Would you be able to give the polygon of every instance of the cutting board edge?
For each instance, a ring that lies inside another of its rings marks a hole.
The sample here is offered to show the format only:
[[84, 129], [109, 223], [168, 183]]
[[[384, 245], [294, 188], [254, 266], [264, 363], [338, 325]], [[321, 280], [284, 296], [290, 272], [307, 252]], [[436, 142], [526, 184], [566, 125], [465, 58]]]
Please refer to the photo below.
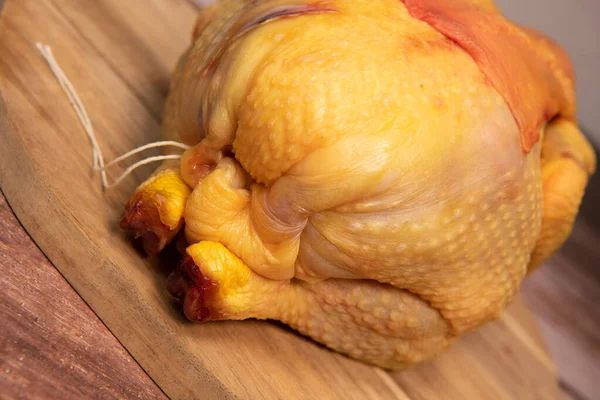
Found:
[[[35, 168], [35, 161], [30, 157], [25, 156], [26, 151], [15, 130], [1, 88], [0, 90], [0, 141], [5, 145], [0, 147], [0, 189], [4, 194], [10, 207], [21, 225], [39, 249], [106, 327], [156, 385], [169, 397], [178, 393], [179, 387], [171, 389], [171, 385], [177, 386], [177, 382], [163, 382], [164, 378], [156, 379], [151, 372], [144, 367], [143, 355], [136, 354], [120, 337], [98, 311], [96, 306], [82, 295], [73, 281], [61, 266], [69, 261], [59, 254], [55, 254], [45, 243], [50, 232], [45, 232], [36, 221], [35, 212], [25, 211], [36, 208], [36, 201], [30, 200], [35, 197], [27, 195], [28, 189], [35, 185], [43, 187], [44, 190], [38, 191], [47, 195], [47, 199], [43, 200], [36, 196], [37, 202], [42, 204], [54, 213], [63, 215], [66, 221], [70, 222], [75, 229], [79, 230], [76, 218], [56, 205], [61, 204], [60, 200], [43, 178], [33, 172]], [[209, 376], [204, 389], [209, 393], [223, 399], [237, 398], [232, 392], [207, 369], [203, 372]], [[9, 165], [19, 165], [18, 172], [23, 178], [13, 180], [8, 177], [14, 170]], [[88, 240], [91, 249], [96, 247], [92, 240]], [[17, 182], [27, 182], [27, 185], [18, 186]]]

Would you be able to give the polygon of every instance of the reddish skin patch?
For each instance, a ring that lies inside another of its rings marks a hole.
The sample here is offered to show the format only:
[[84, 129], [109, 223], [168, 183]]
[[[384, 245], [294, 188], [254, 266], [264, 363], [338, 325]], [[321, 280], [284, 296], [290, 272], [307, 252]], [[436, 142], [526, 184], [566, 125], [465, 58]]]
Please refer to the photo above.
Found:
[[216, 311], [212, 306], [217, 299], [218, 284], [209, 278], [203, 275], [191, 256], [186, 255], [178, 268], [169, 275], [167, 283], [167, 289], [173, 298], [183, 303], [183, 310], [185, 315], [189, 320], [199, 322], [222, 319], [222, 314]]
[[126, 206], [126, 211], [120, 222], [120, 227], [125, 230], [132, 232], [135, 238], [141, 238], [143, 249], [149, 255], [156, 255], [170, 242], [177, 233], [179, 229], [171, 230], [161, 222], [159, 211], [153, 202], [149, 200], [145, 200], [140, 196], [135, 195]]
[[539, 139], [539, 133], [544, 123], [559, 115], [568, 118], [574, 116], [575, 112], [573, 69], [565, 52], [555, 43], [532, 29], [519, 27], [505, 19], [498, 11], [485, 9], [469, 0], [442, 1], [438, 0], [402, 0], [411, 16], [427, 23], [433, 28], [453, 41], [471, 56], [481, 71], [507, 103], [521, 132], [521, 147], [527, 154]]
[[222, 153], [218, 150], [209, 147], [203, 144], [199, 144], [187, 150], [183, 155], [181, 163], [181, 173], [185, 180], [190, 186], [194, 187], [211, 172], [213, 171], [222, 157]]

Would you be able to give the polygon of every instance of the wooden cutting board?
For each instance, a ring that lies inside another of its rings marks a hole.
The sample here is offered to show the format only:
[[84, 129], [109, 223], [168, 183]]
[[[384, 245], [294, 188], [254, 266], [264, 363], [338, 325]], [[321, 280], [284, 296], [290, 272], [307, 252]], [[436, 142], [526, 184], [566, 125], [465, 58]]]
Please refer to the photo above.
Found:
[[196, 9], [185, 0], [7, 0], [0, 23], [0, 184], [14, 211], [41, 249], [159, 386], [172, 398], [272, 398], [467, 399], [557, 398], [558, 392], [554, 367], [525, 304], [518, 298], [503, 318], [462, 339], [454, 347], [434, 361], [408, 371], [391, 373], [345, 358], [273, 323], [253, 321], [192, 324], [183, 319], [180, 309], [170, 302], [165, 289], [165, 277], [156, 266], [156, 262], [139, 254], [116, 225], [126, 199], [150, 171], [141, 169], [115, 189], [102, 193], [99, 178], [91, 173], [91, 147], [71, 106], [33, 43], [40, 41], [49, 45], [84, 102], [107, 160], [160, 137], [161, 111], [168, 85], [170, 71], [188, 43]]

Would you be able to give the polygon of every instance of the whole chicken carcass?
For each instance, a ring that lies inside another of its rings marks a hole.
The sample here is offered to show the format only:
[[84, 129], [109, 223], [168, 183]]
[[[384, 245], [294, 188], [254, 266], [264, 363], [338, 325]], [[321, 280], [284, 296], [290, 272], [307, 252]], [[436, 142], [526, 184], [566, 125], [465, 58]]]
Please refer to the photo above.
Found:
[[120, 225], [141, 237], [146, 251], [156, 254], [184, 228], [188, 245], [183, 263], [169, 276], [168, 290], [184, 303], [185, 316], [194, 321], [258, 318], [279, 320], [326, 346], [360, 360], [388, 368], [403, 368], [436, 355], [461, 335], [497, 318], [510, 302], [525, 275], [549, 257], [568, 237], [589, 176], [595, 168], [595, 154], [576, 125], [573, 75], [567, 56], [548, 38], [508, 22], [489, 0], [303, 0], [225, 0], [201, 11], [193, 35], [193, 43], [180, 60], [173, 77], [164, 120], [164, 137], [191, 145], [179, 162], [163, 164], [132, 196]]

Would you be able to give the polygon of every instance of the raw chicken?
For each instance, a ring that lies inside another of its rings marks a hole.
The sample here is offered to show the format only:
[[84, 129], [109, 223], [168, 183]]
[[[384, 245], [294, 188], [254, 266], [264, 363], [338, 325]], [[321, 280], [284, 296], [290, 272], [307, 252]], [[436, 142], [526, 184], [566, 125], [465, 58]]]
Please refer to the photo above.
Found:
[[164, 125], [164, 137], [194, 146], [185, 152], [180, 164], [166, 163], [134, 193], [121, 224], [141, 237], [148, 253], [158, 253], [184, 227], [189, 246], [182, 264], [169, 276], [170, 293], [184, 302], [185, 316], [194, 321], [255, 318], [280, 320], [326, 346], [360, 360], [388, 368], [402, 368], [433, 357], [461, 335], [499, 317], [514, 296], [524, 276], [554, 253], [568, 236], [596, 156], [576, 126], [572, 70], [566, 56], [550, 39], [506, 21], [490, 0], [326, 0], [309, 3], [295, 0], [225, 0], [201, 11], [189, 50], [182, 57], [173, 76]]

